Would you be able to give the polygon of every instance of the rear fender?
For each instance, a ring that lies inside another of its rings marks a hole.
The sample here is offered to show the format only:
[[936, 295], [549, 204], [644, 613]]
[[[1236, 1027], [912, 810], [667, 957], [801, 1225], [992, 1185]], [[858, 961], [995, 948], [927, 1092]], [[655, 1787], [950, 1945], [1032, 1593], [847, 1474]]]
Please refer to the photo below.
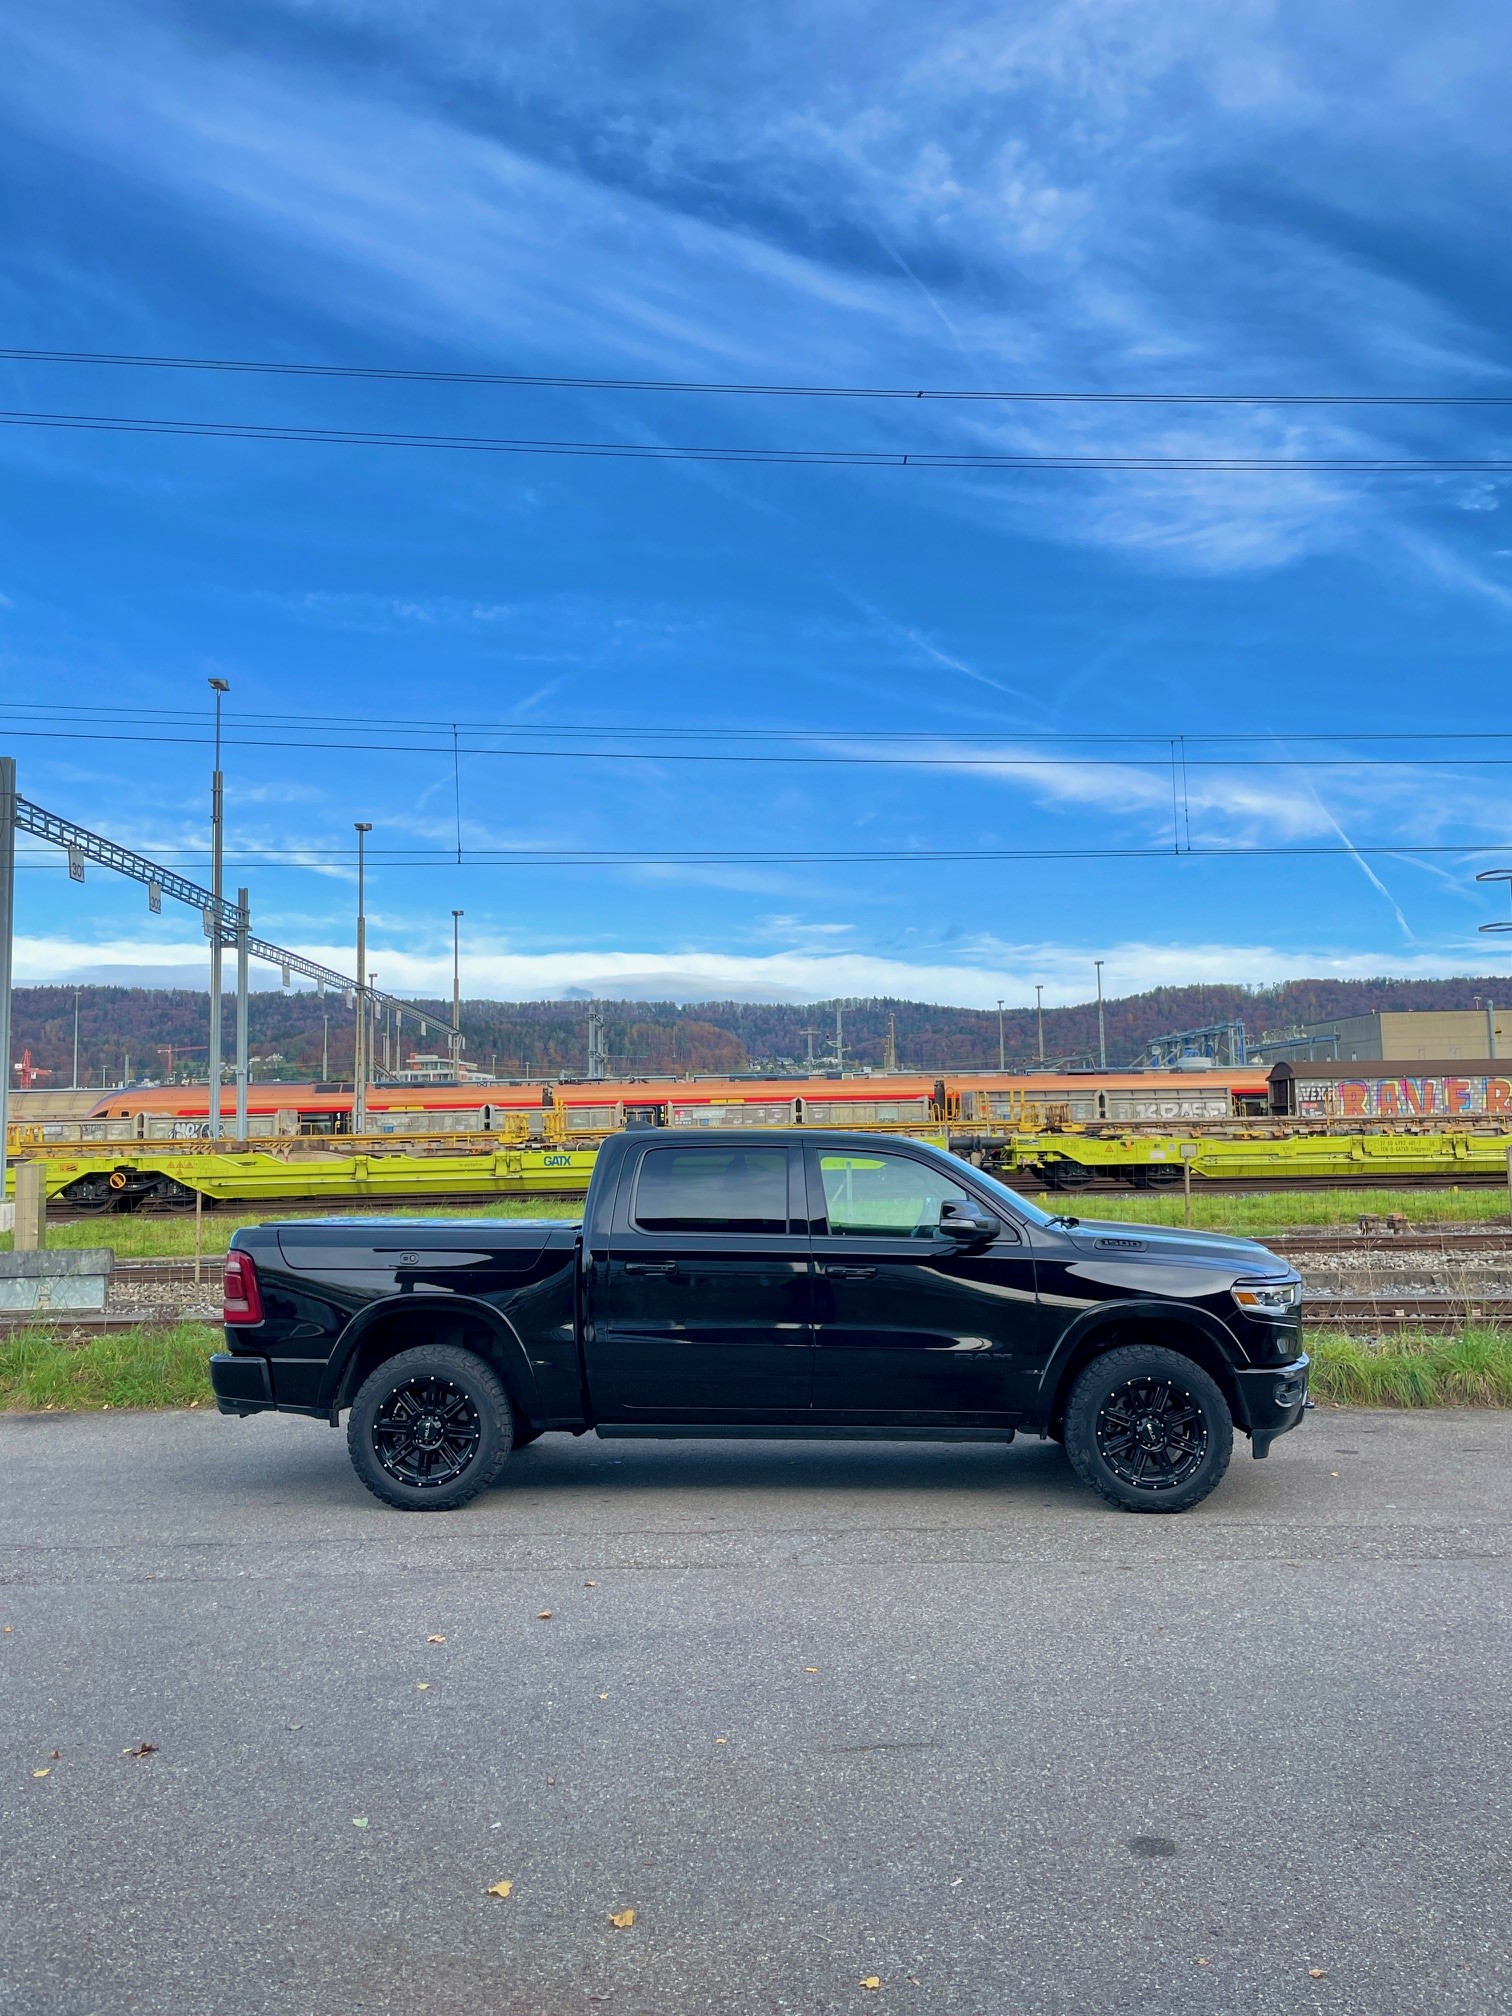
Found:
[[320, 1400], [334, 1420], [340, 1409], [349, 1406], [369, 1373], [387, 1358], [424, 1343], [448, 1343], [472, 1350], [497, 1370], [513, 1406], [528, 1422], [538, 1420], [542, 1411], [535, 1375], [522, 1341], [508, 1320], [489, 1304], [469, 1297], [404, 1294], [389, 1297], [365, 1309], [342, 1333]]

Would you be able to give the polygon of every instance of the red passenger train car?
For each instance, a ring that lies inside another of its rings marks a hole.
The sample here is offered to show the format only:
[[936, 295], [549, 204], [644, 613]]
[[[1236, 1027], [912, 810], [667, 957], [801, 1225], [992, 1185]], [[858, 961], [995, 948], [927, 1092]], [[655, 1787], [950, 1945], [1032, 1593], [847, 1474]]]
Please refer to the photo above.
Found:
[[[1262, 1072], [1213, 1070], [1198, 1073], [966, 1073], [777, 1078], [641, 1079], [537, 1083], [375, 1084], [367, 1090], [367, 1132], [383, 1134], [518, 1133], [522, 1119], [529, 1133], [599, 1134], [636, 1122], [678, 1128], [807, 1124], [834, 1127], [918, 1127], [947, 1124], [965, 1131], [1081, 1125], [1148, 1125], [1214, 1122], [1268, 1111], [1270, 1089]], [[353, 1088], [349, 1082], [300, 1083], [272, 1082], [248, 1086], [249, 1135], [342, 1135], [352, 1130]], [[138, 1138], [197, 1138], [208, 1132], [209, 1089], [200, 1085], [109, 1091], [91, 1109], [90, 1120], [127, 1123]], [[220, 1094], [224, 1131], [234, 1124], [235, 1092], [228, 1086]]]

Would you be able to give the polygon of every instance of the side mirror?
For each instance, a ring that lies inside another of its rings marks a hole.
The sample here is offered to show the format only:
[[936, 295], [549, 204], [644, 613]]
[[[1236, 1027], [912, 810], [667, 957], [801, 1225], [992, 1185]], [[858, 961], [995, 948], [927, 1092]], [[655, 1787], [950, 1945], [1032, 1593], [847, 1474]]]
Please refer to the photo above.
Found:
[[938, 1229], [945, 1236], [964, 1242], [986, 1241], [994, 1238], [1002, 1231], [1001, 1220], [988, 1214], [977, 1205], [947, 1202], [942, 1205]]

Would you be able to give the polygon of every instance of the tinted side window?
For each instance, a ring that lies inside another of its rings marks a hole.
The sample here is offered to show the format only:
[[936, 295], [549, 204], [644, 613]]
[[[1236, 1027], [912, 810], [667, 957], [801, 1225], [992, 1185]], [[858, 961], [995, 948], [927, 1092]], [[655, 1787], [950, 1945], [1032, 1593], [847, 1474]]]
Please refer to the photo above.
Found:
[[637, 1179], [633, 1217], [639, 1228], [651, 1232], [682, 1232], [784, 1234], [788, 1231], [788, 1150], [781, 1148], [721, 1148], [710, 1146], [651, 1149], [643, 1158]]
[[910, 1238], [931, 1238], [938, 1227], [943, 1202], [970, 1202], [966, 1191], [938, 1170], [913, 1158], [890, 1154], [820, 1152], [818, 1159], [825, 1198], [829, 1232], [834, 1235], [892, 1236]]

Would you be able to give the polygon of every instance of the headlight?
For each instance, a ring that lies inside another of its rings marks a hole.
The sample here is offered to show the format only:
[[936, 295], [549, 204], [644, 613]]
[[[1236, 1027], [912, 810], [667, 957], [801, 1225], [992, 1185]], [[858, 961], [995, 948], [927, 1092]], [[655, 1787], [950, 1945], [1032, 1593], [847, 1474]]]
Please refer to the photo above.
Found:
[[1235, 1285], [1231, 1290], [1232, 1297], [1241, 1310], [1254, 1316], [1271, 1317], [1284, 1315], [1296, 1307], [1301, 1300], [1301, 1283], [1298, 1279], [1273, 1283], [1251, 1283]]

